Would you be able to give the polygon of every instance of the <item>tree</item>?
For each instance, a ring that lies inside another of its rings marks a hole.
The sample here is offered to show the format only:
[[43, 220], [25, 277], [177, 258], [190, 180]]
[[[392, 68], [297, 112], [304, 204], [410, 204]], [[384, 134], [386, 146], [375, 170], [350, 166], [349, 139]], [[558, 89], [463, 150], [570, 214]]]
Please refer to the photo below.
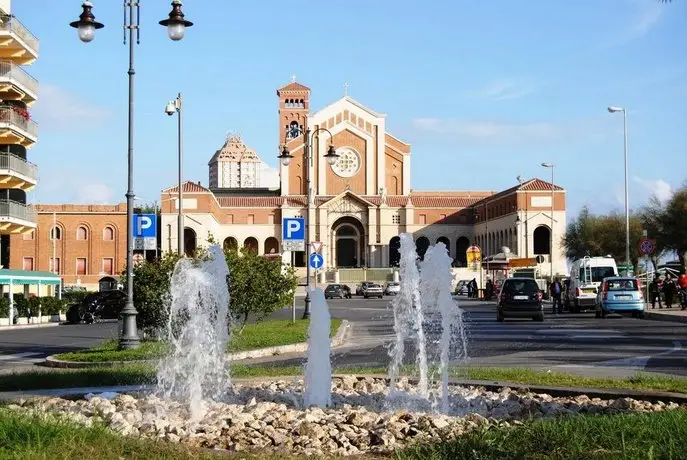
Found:
[[226, 250], [225, 254], [229, 270], [230, 310], [233, 316], [241, 319], [240, 335], [251, 314], [258, 322], [273, 312], [290, 304], [297, 285], [297, 280], [293, 268], [282, 263], [281, 259], [264, 258], [248, 248], [244, 248], [239, 251], [235, 250]]
[[685, 266], [687, 255], [687, 183], [684, 186], [677, 190], [669, 200], [664, 204], [660, 202], [656, 197], [652, 198], [643, 213], [644, 223], [648, 230], [650, 237], [656, 241], [659, 248], [676, 252], [681, 264]]
[[[577, 259], [587, 256], [596, 256], [611, 255], [620, 263], [625, 263], [625, 215], [617, 212], [613, 212], [607, 215], [593, 215], [586, 206], [580, 212], [576, 219], [569, 223], [562, 241], [568, 258]], [[638, 244], [643, 234], [643, 223], [641, 215], [633, 213], [630, 217], [630, 261], [636, 261], [639, 256]]]

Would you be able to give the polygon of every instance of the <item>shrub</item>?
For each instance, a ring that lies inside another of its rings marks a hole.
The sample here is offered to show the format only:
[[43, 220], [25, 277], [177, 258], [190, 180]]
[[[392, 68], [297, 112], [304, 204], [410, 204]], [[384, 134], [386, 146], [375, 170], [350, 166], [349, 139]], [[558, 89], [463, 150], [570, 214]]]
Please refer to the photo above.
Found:
[[41, 311], [42, 315], [57, 315], [63, 312], [67, 304], [64, 301], [52, 296], [47, 296], [40, 299], [41, 303]]
[[67, 304], [76, 304], [80, 303], [84, 300], [86, 296], [93, 293], [92, 291], [68, 291], [62, 293], [62, 300]]
[[8, 318], [9, 316], [9, 298], [5, 297], [1, 297], [0, 300], [0, 318]]

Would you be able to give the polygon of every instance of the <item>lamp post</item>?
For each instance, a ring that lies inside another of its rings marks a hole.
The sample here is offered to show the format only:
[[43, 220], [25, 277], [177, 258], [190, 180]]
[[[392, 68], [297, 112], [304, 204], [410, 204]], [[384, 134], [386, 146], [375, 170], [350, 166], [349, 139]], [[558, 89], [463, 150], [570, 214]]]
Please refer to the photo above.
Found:
[[554, 174], [555, 164], [545, 162], [540, 165], [551, 170], [551, 197], [550, 220], [550, 272], [551, 282], [553, 282], [554, 271], [553, 270], [554, 239]]
[[626, 275], [631, 265], [630, 252], [630, 240], [629, 207], [628, 175], [628, 144], [627, 121], [627, 112], [625, 108], [614, 106], [609, 106], [607, 110], [611, 113], [616, 113], [620, 112], [623, 114], [624, 158], [624, 178], [625, 212], [625, 255]]
[[[133, 176], [134, 115], [134, 33], [136, 39], [136, 43], [140, 43], [140, 2], [133, 0], [124, 2], [124, 43], [127, 44], [127, 31], [129, 50], [128, 86], [128, 153], [127, 157], [128, 165], [127, 176], [128, 180], [126, 193], [127, 205], [127, 261], [126, 266], [127, 296], [125, 305], [121, 312], [123, 317], [123, 327], [119, 345], [123, 349], [137, 348], [140, 344], [140, 340], [138, 336], [136, 320], [137, 313], [133, 301], [133, 209], [134, 205]], [[84, 1], [82, 5], [82, 12], [77, 21], [71, 22], [70, 26], [77, 29], [80, 40], [86, 44], [95, 38], [95, 31], [104, 27], [102, 23], [96, 21], [92, 11], [94, 5], [89, 1]], [[158, 23], [168, 28], [168, 34], [170, 39], [177, 41], [183, 38], [186, 27], [190, 27], [194, 24], [185, 20], [181, 9], [182, 5], [181, 0], [172, 0], [172, 9], [167, 18]]]
[[183, 209], [182, 173], [183, 145], [183, 126], [182, 122], [183, 102], [182, 94], [180, 92], [174, 101], [169, 101], [165, 109], [165, 113], [169, 116], [175, 115], [173, 113], [178, 113], [178, 201], [178, 230], [177, 234], [178, 242], [178, 252], [179, 256], [184, 256], [184, 232]]
[[[288, 133], [291, 139], [303, 134], [305, 137], [304, 150], [305, 148], [304, 157], [307, 162], [306, 181], [307, 194], [305, 235], [305, 252], [306, 256], [310, 253], [310, 218], [312, 197], [311, 180], [310, 176], [313, 158], [312, 157], [312, 138], [321, 131], [327, 132], [330, 137], [330, 145], [326, 154], [323, 156], [327, 161], [329, 165], [333, 165], [339, 157], [331, 141], [333, 137], [330, 131], [325, 128], [318, 128], [313, 131], [308, 127], [304, 132], [301, 128], [294, 126]], [[308, 257], [306, 257], [306, 292], [303, 319], [308, 319], [310, 316], [310, 296], [309, 292], [310, 282], [310, 266]], [[286, 142], [289, 137], [284, 142], [280, 155], [278, 157], [283, 165], [288, 166], [293, 158], [288, 149]]]

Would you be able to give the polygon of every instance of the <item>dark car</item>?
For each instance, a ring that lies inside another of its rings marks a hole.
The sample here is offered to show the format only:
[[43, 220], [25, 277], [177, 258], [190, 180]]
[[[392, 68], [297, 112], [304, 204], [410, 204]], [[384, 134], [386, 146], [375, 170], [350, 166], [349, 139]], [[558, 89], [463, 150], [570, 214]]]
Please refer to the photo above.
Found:
[[126, 293], [120, 290], [113, 290], [94, 293], [87, 295], [81, 303], [70, 306], [67, 312], [67, 321], [73, 324], [78, 324], [82, 322], [90, 323], [97, 322], [106, 319], [118, 319], [121, 311], [123, 309], [126, 299]]
[[534, 279], [526, 278], [508, 278], [502, 284], [498, 300], [497, 311], [497, 321], [502, 322], [506, 317], [525, 318], [531, 318], [536, 321], [543, 321], [544, 317], [542, 299], [542, 294], [537, 283]]
[[326, 299], [340, 298], [341, 299], [348, 298], [348, 299], [352, 298], [351, 290], [347, 285], [341, 284], [331, 284], [326, 287], [324, 294]]

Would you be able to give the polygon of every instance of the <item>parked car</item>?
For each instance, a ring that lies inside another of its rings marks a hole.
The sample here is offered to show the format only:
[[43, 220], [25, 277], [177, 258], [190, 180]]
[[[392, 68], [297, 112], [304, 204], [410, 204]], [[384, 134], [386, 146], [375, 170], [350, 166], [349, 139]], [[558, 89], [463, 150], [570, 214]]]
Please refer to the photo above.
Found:
[[597, 297], [595, 314], [596, 318], [605, 318], [608, 313], [631, 313], [632, 317], [644, 318], [645, 303], [639, 280], [634, 277], [616, 277], [608, 277], [603, 279]]
[[497, 321], [502, 322], [506, 317], [527, 318], [531, 318], [536, 321], [544, 321], [544, 316], [542, 298], [542, 294], [536, 281], [530, 278], [508, 278], [502, 284], [498, 299], [497, 310]]
[[102, 321], [104, 319], [118, 319], [126, 301], [126, 293], [120, 290], [113, 290], [94, 293], [87, 295], [81, 303], [71, 305], [67, 311], [67, 321], [73, 324], [78, 324], [82, 322], [91, 323]]
[[324, 291], [325, 299], [332, 299], [337, 298], [342, 299], [346, 298], [348, 299], [352, 298], [351, 290], [347, 285], [341, 284], [329, 284]]
[[373, 282], [369, 281], [362, 281], [356, 288], [356, 295], [360, 295], [360, 296], [364, 295], [364, 291], [368, 285], [374, 284]]
[[388, 282], [384, 290], [384, 294], [387, 295], [397, 295], [400, 291], [400, 283], [398, 282]]
[[381, 285], [377, 284], [370, 284], [365, 287], [365, 289], [363, 293], [364, 298], [368, 298], [373, 297], [383, 298], [383, 290]]
[[457, 284], [454, 293], [456, 295], [467, 295], [468, 291], [468, 283], [472, 280], [459, 280]]

